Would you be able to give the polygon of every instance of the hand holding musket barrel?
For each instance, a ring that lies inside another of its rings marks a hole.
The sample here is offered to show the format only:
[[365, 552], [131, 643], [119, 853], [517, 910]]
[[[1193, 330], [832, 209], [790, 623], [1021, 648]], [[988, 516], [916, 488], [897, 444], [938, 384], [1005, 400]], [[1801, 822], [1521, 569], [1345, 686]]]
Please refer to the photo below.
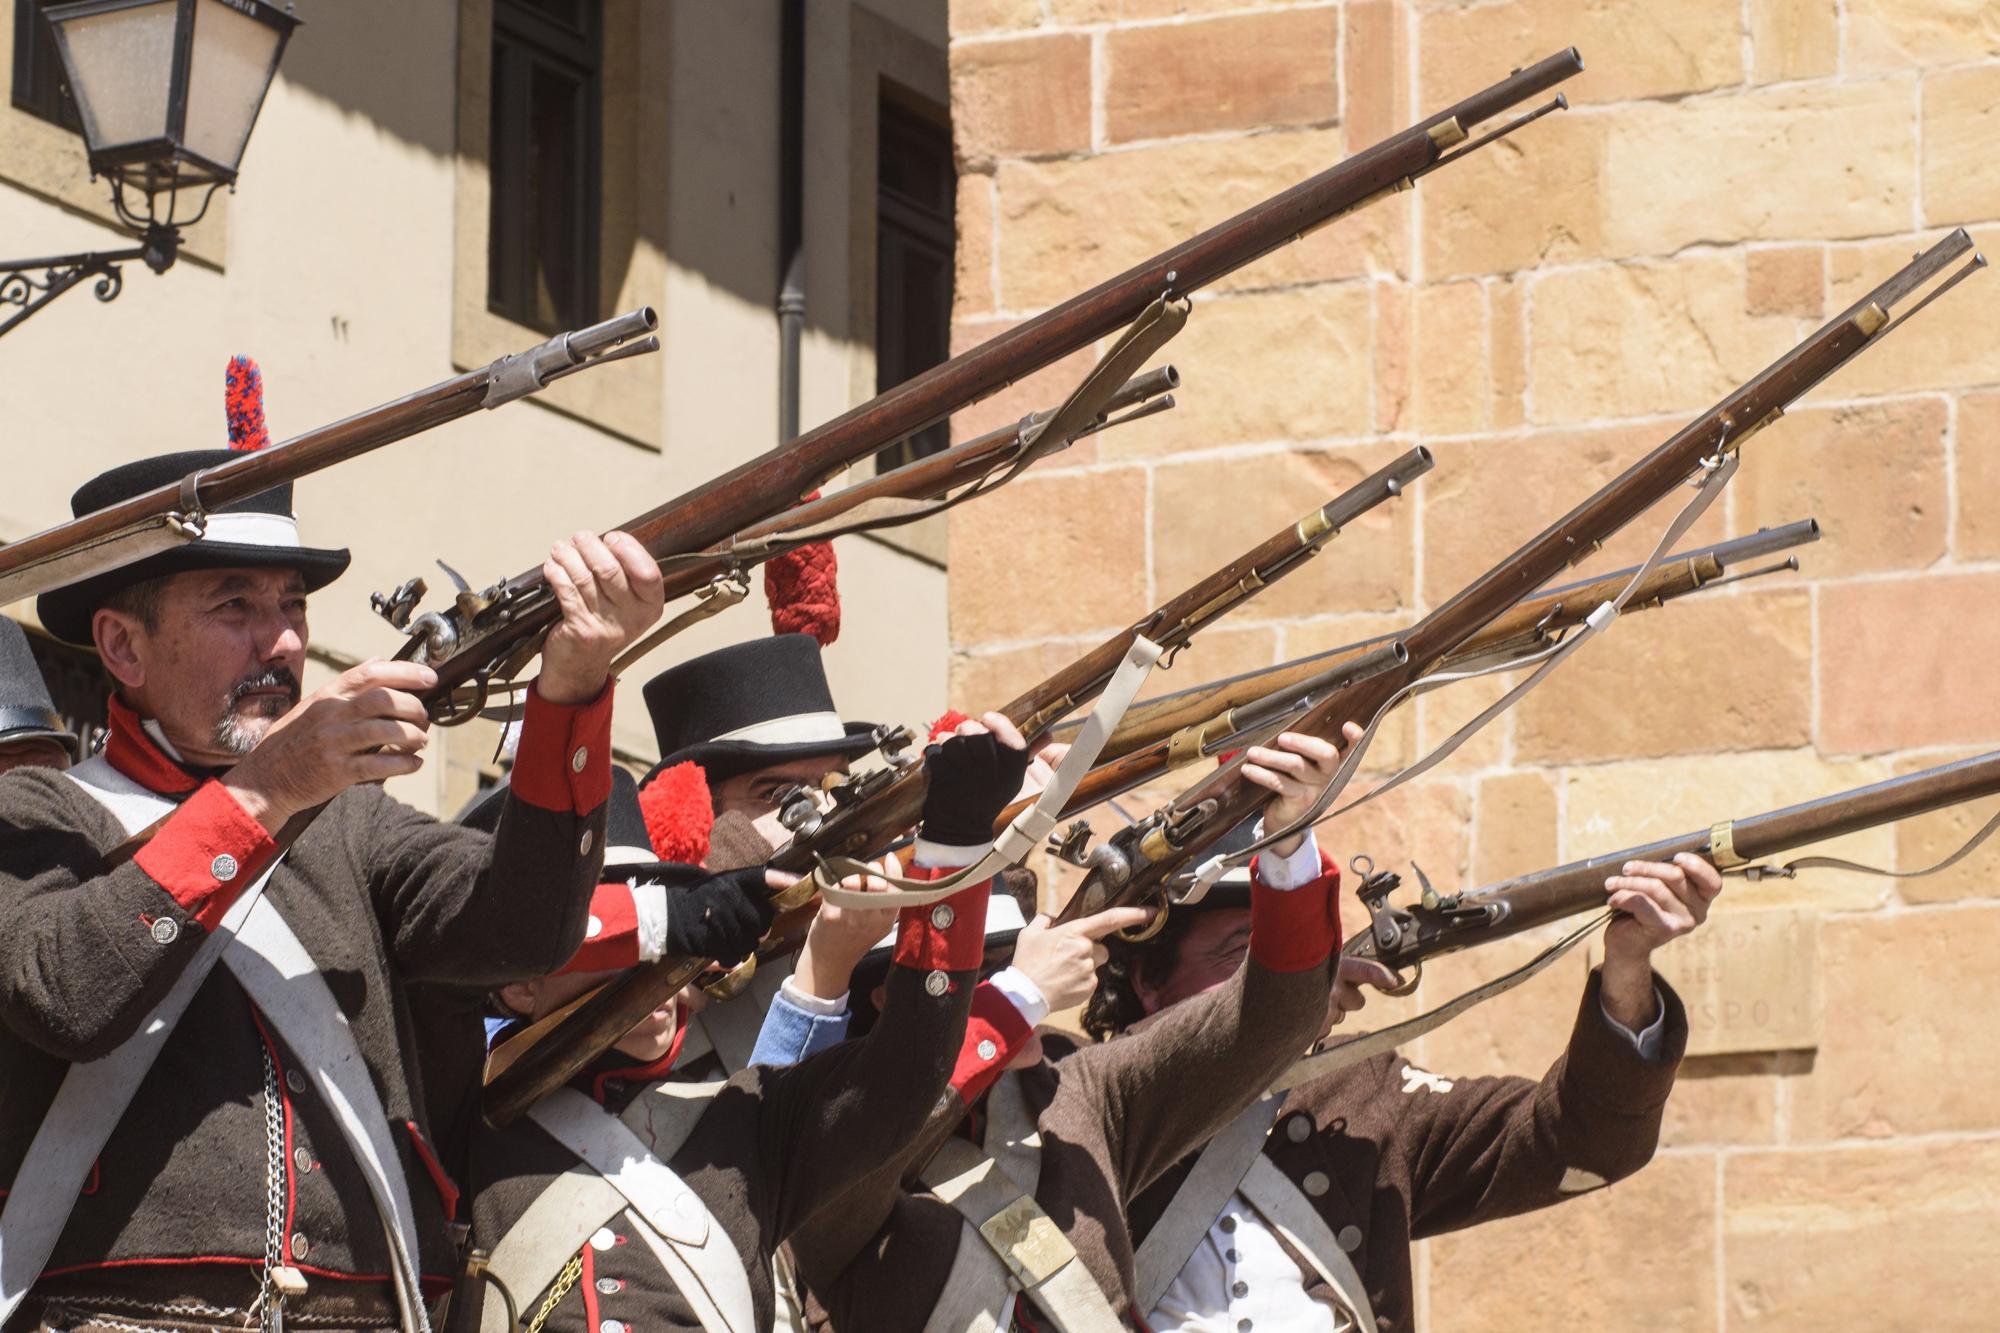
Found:
[[[1409, 661], [1383, 674], [1337, 691], [1288, 729], [1331, 739], [1347, 724], [1369, 722], [1414, 681], [1566, 567], [1577, 563], [1640, 514], [1781, 415], [1785, 408], [1894, 327], [1889, 310], [1923, 288], [1972, 247], [1963, 229], [1954, 231], [1572, 511], [1400, 636]], [[1090, 854], [1091, 870], [1067, 906], [1062, 919], [1097, 913], [1112, 905], [1147, 901], [1164, 893], [1169, 878], [1266, 803], [1264, 794], [1241, 780], [1237, 760], [1132, 827], [1123, 829]], [[1985, 263], [1976, 255], [1909, 311], [1913, 313]]]
[[[1434, 465], [1428, 449], [1412, 449], [1357, 485], [1263, 541], [997, 711], [1032, 743], [1057, 721], [1096, 698], [1141, 636], [1171, 651], [1188, 644], [1201, 629], [1307, 561], [1355, 519], [1393, 497]], [[508, 1123], [618, 1040], [638, 1019], [700, 975], [710, 960], [668, 957], [640, 967], [584, 1001], [488, 1082], [484, 1113], [495, 1125]], [[812, 802], [797, 803], [794, 839], [771, 858], [773, 868], [804, 876], [830, 855], [864, 859], [879, 854], [916, 824], [930, 785], [925, 764], [920, 761], [855, 777], [835, 790], [832, 808], [823, 812]], [[801, 905], [785, 900], [780, 911]]]

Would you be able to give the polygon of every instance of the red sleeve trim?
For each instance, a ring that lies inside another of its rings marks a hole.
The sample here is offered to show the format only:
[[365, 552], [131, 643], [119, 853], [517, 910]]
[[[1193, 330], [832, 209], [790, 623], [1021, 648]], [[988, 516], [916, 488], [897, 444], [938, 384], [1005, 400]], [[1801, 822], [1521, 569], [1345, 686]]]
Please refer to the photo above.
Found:
[[421, 1162], [430, 1176], [440, 1198], [447, 1222], [455, 1220], [460, 1193], [440, 1164], [424, 1136], [415, 1122], [406, 1120], [405, 1124]]
[[950, 1083], [964, 1103], [970, 1106], [982, 1096], [1034, 1037], [1034, 1030], [1001, 990], [987, 982], [981, 982], [975, 989], [965, 1037]]
[[[926, 971], [968, 972], [978, 970], [984, 958], [986, 909], [992, 882], [990, 878], [962, 890], [942, 902], [928, 907], [904, 909], [900, 914], [893, 960], [894, 964]], [[952, 872], [936, 868], [912, 867], [909, 878], [932, 881]]]
[[1257, 879], [1253, 862], [1251, 906], [1252, 915], [1251, 956], [1262, 966], [1274, 972], [1300, 972], [1321, 966], [1340, 944], [1339, 894], [1340, 874], [1336, 863], [1321, 849], [1320, 854], [1321, 876], [1288, 892], [1271, 889]]
[[616, 882], [598, 885], [590, 903], [585, 942], [558, 972], [563, 973], [619, 970], [635, 966], [640, 962], [637, 911], [629, 883]]
[[555, 813], [591, 814], [609, 796], [611, 780], [611, 713], [616, 681], [608, 681], [599, 696], [588, 704], [569, 706], [550, 703], [531, 684], [525, 705], [521, 740], [509, 782], [514, 795], [534, 806]]
[[268, 865], [278, 849], [267, 831], [219, 782], [210, 779], [183, 803], [134, 859], [139, 868], [162, 887], [203, 929], [214, 930], [239, 896]]

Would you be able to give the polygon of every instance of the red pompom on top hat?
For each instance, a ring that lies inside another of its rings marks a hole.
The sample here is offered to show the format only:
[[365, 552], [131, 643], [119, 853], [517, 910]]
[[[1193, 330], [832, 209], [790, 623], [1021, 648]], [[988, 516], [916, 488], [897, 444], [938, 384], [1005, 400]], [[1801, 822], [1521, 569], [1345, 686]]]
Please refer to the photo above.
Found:
[[932, 741], [942, 740], [956, 733], [958, 727], [971, 719], [966, 714], [954, 709], [949, 709], [930, 724], [928, 739]]
[[259, 450], [271, 444], [265, 418], [261, 373], [256, 361], [238, 354], [228, 361], [225, 376], [225, 407], [229, 449], [248, 453]]
[[[819, 542], [803, 546], [767, 561], [764, 567], [764, 587], [774, 633], [810, 633], [823, 647], [833, 644], [840, 631], [840, 603], [837, 582], [837, 560], [831, 542]], [[804, 497], [807, 502], [819, 498], [819, 490]]]
[[639, 803], [653, 851], [664, 861], [702, 865], [708, 853], [714, 817], [711, 795], [704, 770], [691, 760], [667, 768], [639, 790]]

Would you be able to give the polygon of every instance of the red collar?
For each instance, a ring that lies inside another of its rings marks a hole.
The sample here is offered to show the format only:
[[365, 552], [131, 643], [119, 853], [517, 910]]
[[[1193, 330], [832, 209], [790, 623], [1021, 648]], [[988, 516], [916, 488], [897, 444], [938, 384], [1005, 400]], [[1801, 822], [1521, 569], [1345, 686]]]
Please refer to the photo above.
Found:
[[109, 700], [109, 736], [104, 753], [107, 761], [123, 775], [162, 795], [180, 795], [196, 790], [202, 780], [191, 774], [168, 754], [145, 729], [139, 716], [114, 693]]
[[624, 1080], [632, 1082], [650, 1082], [665, 1078], [679, 1056], [687, 1031], [688, 1015], [684, 1004], [676, 1000], [676, 1030], [666, 1054], [658, 1060], [647, 1064], [606, 1070], [596, 1074], [591, 1078], [590, 1095], [600, 1104], [604, 1103], [606, 1083], [612, 1080]]

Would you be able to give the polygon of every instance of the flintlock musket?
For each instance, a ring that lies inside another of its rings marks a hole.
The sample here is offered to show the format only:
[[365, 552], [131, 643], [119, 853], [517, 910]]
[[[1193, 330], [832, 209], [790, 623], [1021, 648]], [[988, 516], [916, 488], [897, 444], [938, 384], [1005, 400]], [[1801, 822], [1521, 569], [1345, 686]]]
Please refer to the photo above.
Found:
[[[1731, 454], [1794, 401], [1985, 262], [1978, 254], [1892, 323], [1889, 312], [1971, 249], [1970, 237], [1960, 228], [1937, 243], [1566, 515], [1398, 637], [1408, 653], [1407, 664], [1332, 693], [1289, 729], [1335, 739], [1348, 721], [1366, 726], [1406, 688], [1566, 567], [1576, 564], [1656, 502]], [[1132, 826], [1119, 830], [1087, 856], [1088, 872], [1058, 919], [1068, 921], [1126, 903], [1165, 902], [1169, 880], [1232, 829], [1267, 806], [1271, 793], [1242, 780], [1240, 757]]]
[[[1418, 446], [1188, 588], [999, 709], [1032, 741], [1057, 720], [1094, 699], [1107, 684], [1141, 636], [1169, 651], [1181, 648], [1210, 623], [1306, 562], [1354, 520], [1393, 497], [1434, 465], [1428, 450]], [[483, 1110], [490, 1123], [506, 1125], [622, 1038], [636, 1023], [710, 967], [710, 959], [666, 957], [633, 969], [585, 999], [497, 1070], [487, 1085]], [[866, 858], [878, 855], [919, 821], [928, 787], [928, 767], [920, 757], [899, 765], [853, 776], [828, 791], [830, 804], [787, 800], [783, 813], [795, 836], [768, 862], [772, 867], [805, 876], [827, 856]], [[797, 906], [789, 889], [775, 899], [781, 910]], [[810, 895], [810, 878], [795, 887]]]
[[526, 350], [261, 450], [252, 452], [0, 548], [0, 605], [100, 574], [200, 538], [209, 512], [483, 409], [490, 410], [536, 392], [547, 384], [582, 370], [658, 350], [656, 313], [642, 308], [583, 329], [566, 332]]
[[[1371, 658], [1399, 640], [1391, 633], [1133, 705], [1100, 752], [1097, 765], [1078, 785], [1063, 813], [1072, 814], [1113, 798], [1197, 760], [1266, 740], [1331, 692], [1375, 673], [1365, 669]], [[1543, 592], [1516, 605], [1438, 662], [1438, 672], [1501, 663], [1541, 650], [1581, 624], [1597, 605], [1617, 595], [1640, 571], [1632, 567]], [[1817, 521], [1809, 519], [1667, 558], [1642, 578], [1625, 611], [1658, 607], [1698, 591], [1798, 568], [1795, 556], [1767, 567], [1731, 572], [1739, 565], [1819, 538]], [[1075, 726], [1066, 722], [1053, 730], [1056, 739], [1068, 739]], [[1002, 824], [1018, 812], [1018, 804], [1002, 814]]]
[[[1572, 47], [1527, 67], [1399, 133], [844, 413], [770, 452], [748, 461], [622, 525], [659, 560], [710, 551], [751, 526], [781, 513], [837, 472], [1010, 384], [1131, 325], [1157, 302], [1175, 302], [1349, 212], [1413, 185], [1416, 180], [1567, 104], [1559, 96], [1468, 142], [1470, 131], [1581, 71], [1582, 61]], [[555, 623], [559, 613], [538, 566], [481, 591], [461, 590], [453, 605], [419, 618], [401, 656], [423, 661], [440, 675], [433, 716], [442, 723], [474, 716], [486, 688], [524, 666], [540, 633]], [[476, 702], [468, 708], [458, 687], [470, 685]]]
[[1395, 875], [1376, 876], [1365, 898], [1372, 912], [1371, 928], [1350, 940], [1343, 953], [1379, 961], [1399, 972], [1434, 957], [1498, 940], [1605, 905], [1605, 880], [1629, 860], [1665, 861], [1684, 851], [1707, 856], [1724, 872], [1747, 873], [1749, 878], [1792, 877], [1796, 869], [1811, 868], [1820, 858], [1807, 857], [1793, 865], [1766, 867], [1753, 864], [1803, 846], [1884, 825], [2000, 793], [2000, 752], [1993, 752], [1748, 818], [1726, 819], [1701, 830], [1514, 878], [1482, 889], [1440, 897], [1427, 885], [1422, 901], [1406, 907], [1390, 906], [1386, 898], [1396, 885]]

